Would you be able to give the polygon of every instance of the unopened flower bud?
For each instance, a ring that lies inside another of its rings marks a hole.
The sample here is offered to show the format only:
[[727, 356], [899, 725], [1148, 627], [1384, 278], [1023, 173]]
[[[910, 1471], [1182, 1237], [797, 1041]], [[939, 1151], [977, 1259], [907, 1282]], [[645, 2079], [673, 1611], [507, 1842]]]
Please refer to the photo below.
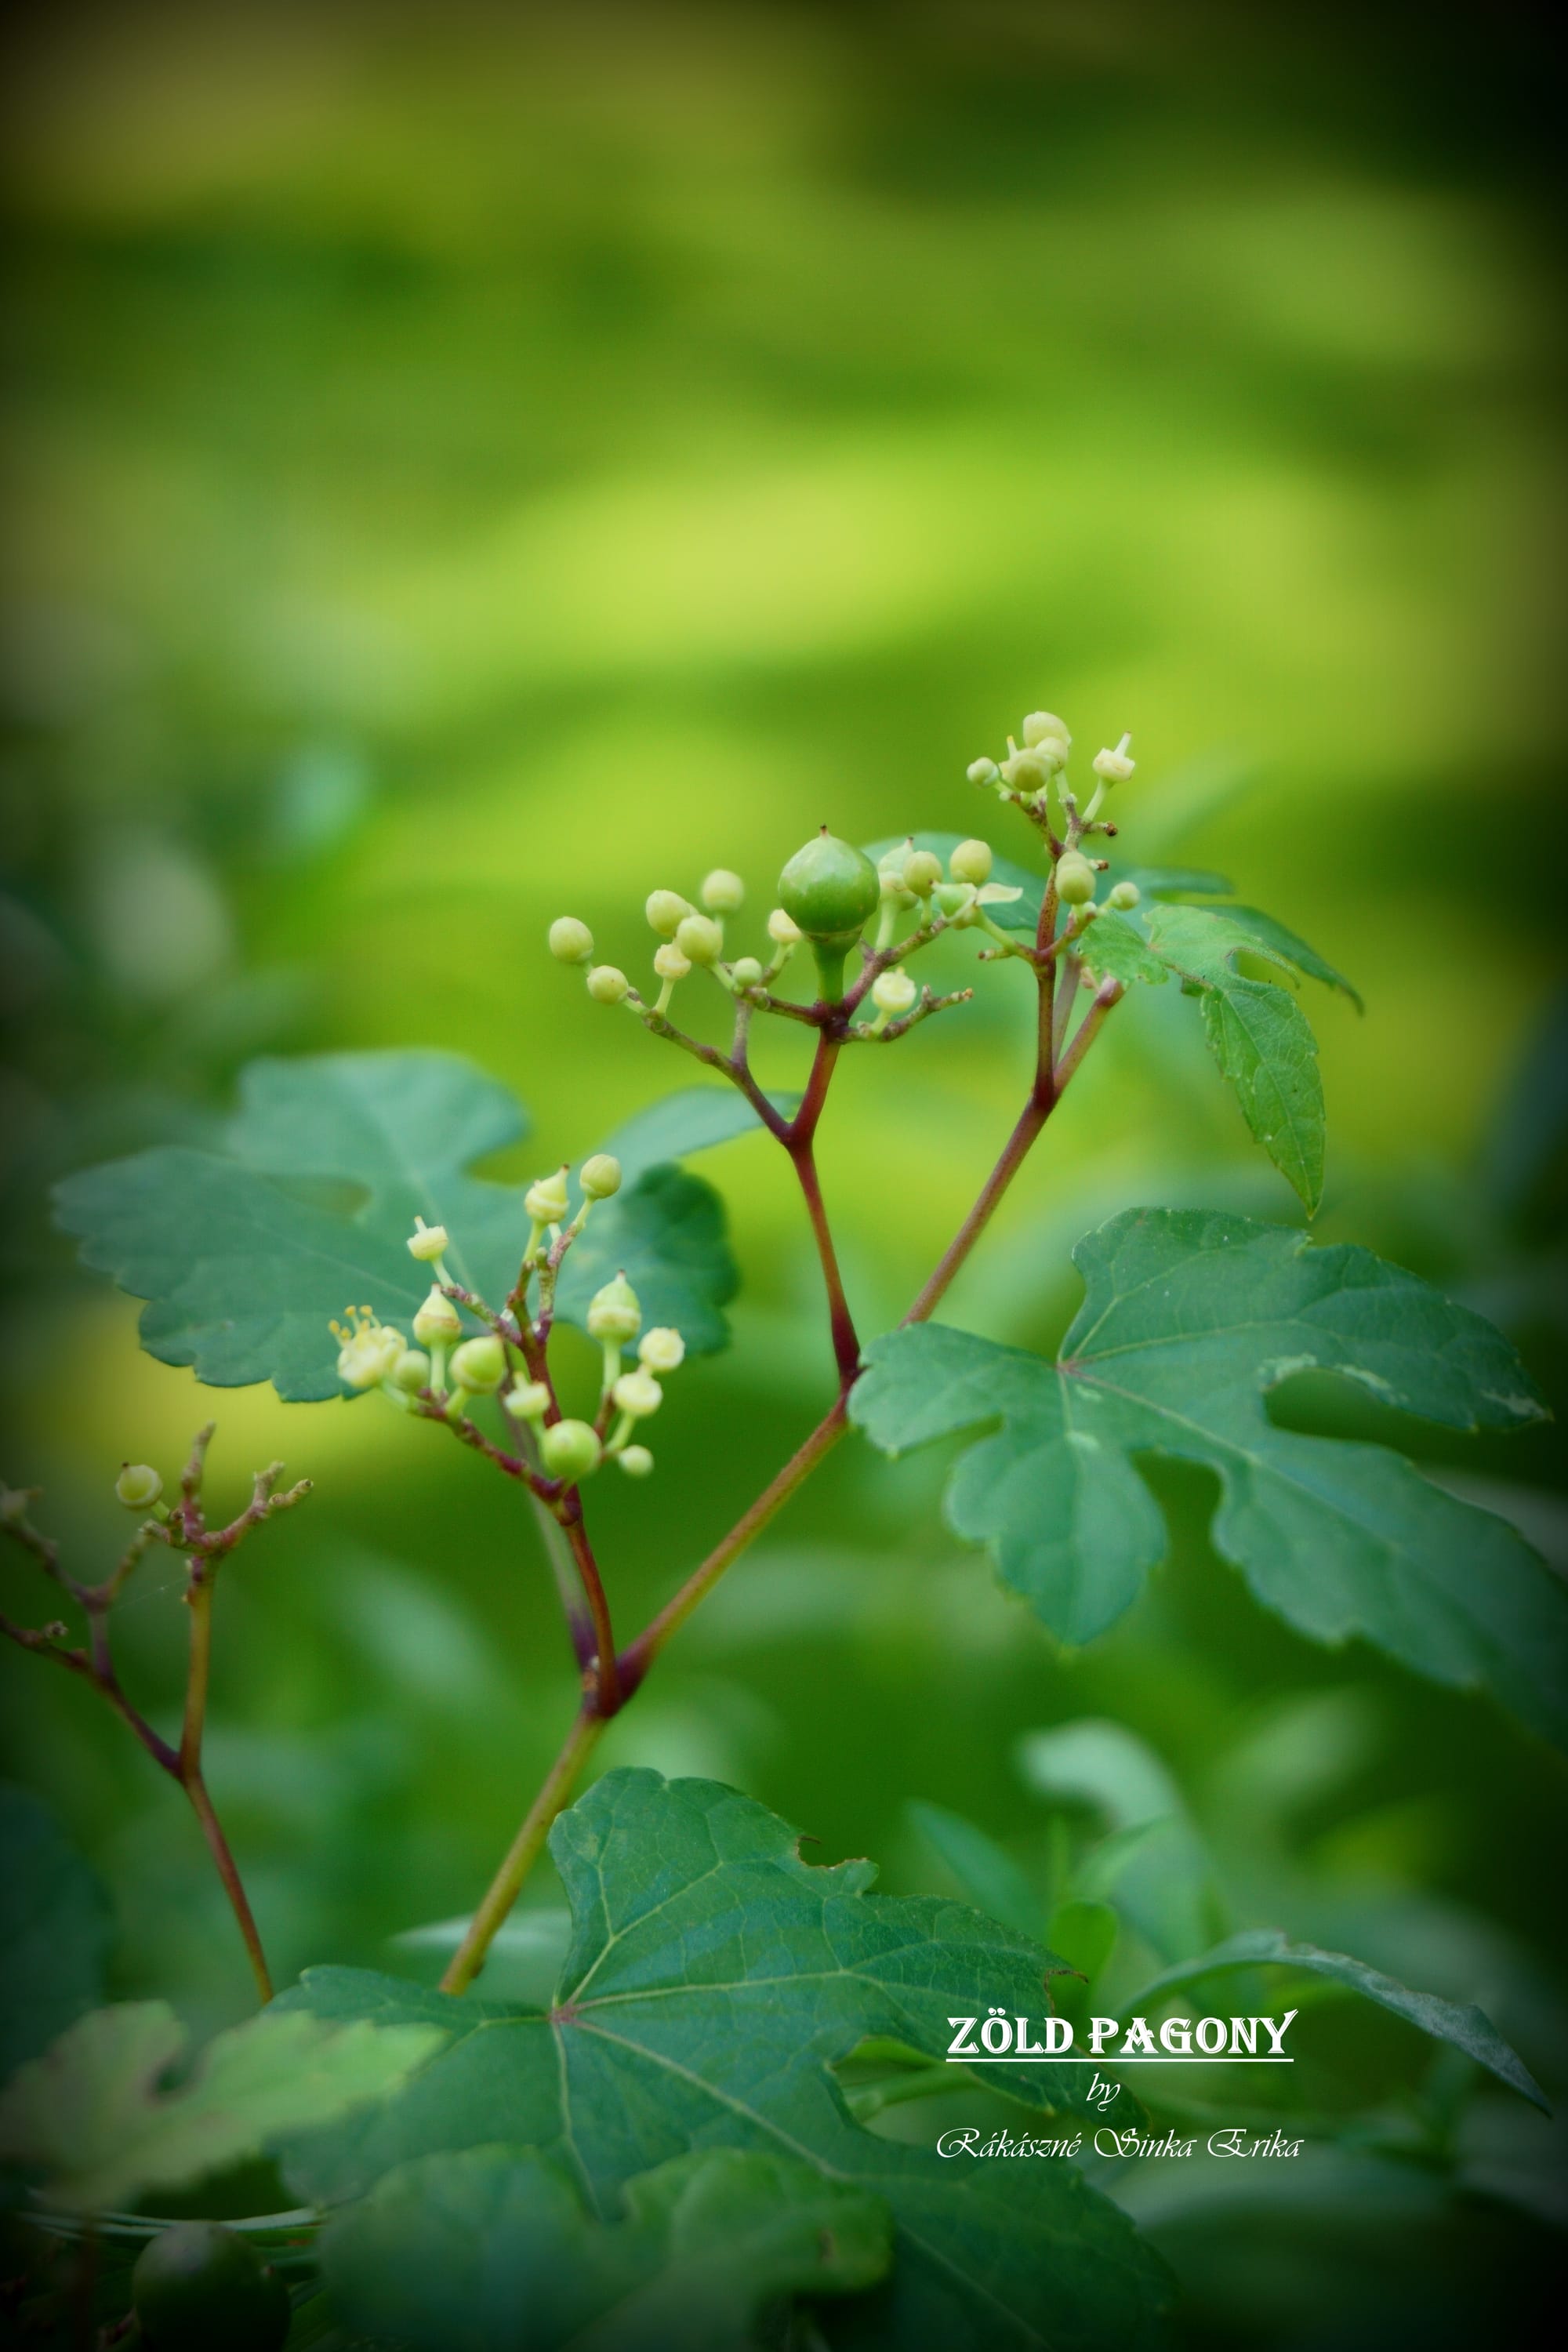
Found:
[[579, 1179], [582, 1191], [586, 1198], [596, 1201], [611, 1197], [621, 1188], [622, 1171], [620, 1161], [609, 1153], [599, 1153], [591, 1156], [584, 1162]]
[[567, 964], [586, 961], [593, 955], [594, 940], [588, 927], [577, 919], [564, 915], [552, 922], [548, 934], [550, 950], [556, 959]]
[[1095, 873], [1088, 859], [1076, 851], [1067, 851], [1058, 861], [1056, 869], [1056, 882], [1058, 898], [1065, 905], [1082, 907], [1093, 898], [1096, 886]]
[[754, 957], [746, 956], [737, 960], [732, 967], [732, 978], [736, 985], [742, 988], [753, 987], [761, 984], [763, 978], [763, 969], [762, 963]]
[[586, 978], [587, 992], [595, 1002], [607, 1005], [618, 1003], [626, 997], [630, 985], [626, 976], [619, 968], [610, 965], [600, 965], [590, 969]]
[[990, 845], [983, 840], [972, 838], [963, 841], [955, 846], [949, 858], [949, 871], [955, 881], [980, 886], [989, 879], [993, 866], [993, 854]]
[[534, 1223], [541, 1225], [557, 1223], [566, 1215], [569, 1202], [566, 1167], [538, 1180], [528, 1188], [524, 1201], [525, 1212]]
[[960, 920], [975, 907], [976, 895], [974, 886], [963, 883], [952, 882], [939, 885], [933, 895], [933, 903], [949, 922]]
[[461, 1337], [461, 1319], [456, 1305], [437, 1287], [433, 1288], [414, 1316], [412, 1328], [415, 1339], [423, 1347], [455, 1340]]
[[664, 888], [651, 893], [646, 902], [645, 910], [647, 919], [650, 926], [660, 937], [668, 940], [673, 937], [680, 922], [694, 911], [687, 901], [678, 894]]
[[1025, 745], [1032, 749], [1048, 740], [1060, 742], [1064, 758], [1071, 744], [1071, 734], [1065, 722], [1050, 712], [1038, 711], [1027, 715], [1023, 721], [1022, 732]]
[[639, 1361], [652, 1373], [669, 1374], [682, 1363], [685, 1353], [685, 1342], [679, 1331], [668, 1327], [652, 1327], [642, 1338], [638, 1349]]
[[992, 785], [998, 781], [1000, 771], [995, 761], [987, 757], [981, 757], [971, 762], [966, 771], [967, 779], [972, 784], [981, 787]]
[[634, 1443], [622, 1448], [615, 1458], [625, 1474], [635, 1478], [646, 1477], [654, 1468], [654, 1457], [648, 1447]]
[[706, 877], [701, 886], [700, 895], [703, 905], [711, 914], [723, 915], [738, 912], [744, 901], [744, 884], [739, 876], [726, 869], [716, 869]]
[[163, 1483], [160, 1473], [151, 1465], [126, 1464], [122, 1465], [115, 1483], [115, 1493], [121, 1504], [130, 1510], [140, 1512], [149, 1510], [159, 1499], [163, 1492]]
[[505, 1349], [501, 1339], [493, 1333], [485, 1333], [465, 1341], [454, 1350], [450, 1362], [452, 1379], [458, 1386], [475, 1393], [491, 1393], [499, 1388], [507, 1371]]
[[580, 1420], [564, 1419], [546, 1427], [540, 1435], [540, 1449], [544, 1468], [550, 1475], [573, 1485], [597, 1468], [602, 1455], [602, 1443], [591, 1425]]
[[1013, 752], [1002, 765], [1001, 773], [1013, 791], [1028, 795], [1036, 794], [1046, 788], [1054, 771], [1051, 763], [1038, 750], [1030, 749]]
[[658, 948], [654, 957], [654, 970], [658, 978], [665, 981], [676, 981], [687, 977], [692, 968], [689, 960], [675, 943], [669, 942]]
[[929, 851], [915, 850], [905, 858], [902, 868], [902, 879], [906, 887], [920, 897], [925, 897], [944, 878], [940, 859]]
[[870, 992], [873, 1003], [880, 1012], [896, 1016], [908, 1012], [917, 1000], [918, 985], [902, 968], [895, 967], [880, 974], [873, 983]]
[[648, 1370], [640, 1369], [623, 1373], [613, 1384], [612, 1398], [617, 1410], [638, 1419], [648, 1417], [658, 1411], [663, 1401], [663, 1392], [658, 1381]]
[[500, 1400], [506, 1409], [517, 1419], [531, 1423], [542, 1422], [551, 1402], [551, 1391], [544, 1382], [518, 1380]]
[[1121, 910], [1129, 910], [1138, 906], [1142, 895], [1138, 885], [1131, 881], [1125, 880], [1115, 884], [1109, 893], [1108, 903], [1111, 908]]
[[449, 1236], [447, 1228], [442, 1224], [426, 1225], [423, 1218], [416, 1216], [416, 1232], [408, 1239], [406, 1245], [412, 1256], [424, 1263], [431, 1263], [440, 1258], [449, 1244]]
[[641, 1311], [637, 1297], [622, 1271], [595, 1293], [587, 1310], [586, 1321], [589, 1337], [625, 1345], [636, 1338], [641, 1327]]
[[405, 1393], [415, 1394], [428, 1384], [431, 1370], [430, 1358], [422, 1349], [405, 1349], [393, 1366], [389, 1376], [394, 1386]]
[[800, 928], [783, 908], [775, 908], [769, 915], [766, 927], [769, 936], [777, 945], [785, 946], [796, 944], [802, 937]]
[[704, 914], [692, 914], [683, 919], [677, 929], [674, 945], [692, 963], [710, 967], [718, 961], [722, 953], [723, 937], [721, 925], [711, 917]]
[[1131, 738], [1124, 735], [1119, 746], [1114, 749], [1102, 749], [1092, 761], [1093, 772], [1107, 784], [1126, 781], [1133, 774], [1136, 763], [1127, 755], [1126, 747]]

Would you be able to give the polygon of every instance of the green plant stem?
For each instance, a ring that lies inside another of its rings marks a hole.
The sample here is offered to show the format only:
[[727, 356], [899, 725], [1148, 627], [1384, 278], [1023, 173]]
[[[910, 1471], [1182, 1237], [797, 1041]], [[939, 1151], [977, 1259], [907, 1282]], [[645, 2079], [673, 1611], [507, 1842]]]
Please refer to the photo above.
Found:
[[272, 1984], [258, 1927], [231, 1851], [205, 1782], [201, 1761], [210, 1677], [215, 1567], [210, 1560], [201, 1557], [194, 1563], [184, 1600], [190, 1614], [190, 1640], [182, 1737], [173, 1768], [202, 1829], [238, 1926], [263, 2005], [272, 1999]]
[[479, 1973], [495, 1935], [509, 1914], [531, 1865], [542, 1850], [552, 1822], [567, 1802], [580, 1769], [605, 1727], [605, 1718], [585, 1706], [579, 1712], [564, 1743], [440, 1982], [440, 1990], [454, 1994], [464, 1991]]

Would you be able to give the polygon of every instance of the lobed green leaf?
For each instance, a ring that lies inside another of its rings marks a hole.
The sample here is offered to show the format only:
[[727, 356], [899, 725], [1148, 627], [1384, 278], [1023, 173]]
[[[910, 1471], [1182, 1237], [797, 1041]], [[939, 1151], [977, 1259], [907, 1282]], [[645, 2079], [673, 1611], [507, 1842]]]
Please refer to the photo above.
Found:
[[1294, 1372], [1313, 1368], [1355, 1381], [1384, 1403], [1455, 1429], [1514, 1428], [1544, 1417], [1544, 1406], [1509, 1342], [1480, 1317], [1360, 1247], [1312, 1248], [1303, 1234], [1216, 1213], [1128, 1211], [1086, 1238], [1074, 1252], [1087, 1294], [1056, 1363], [936, 1324], [900, 1330], [873, 1342], [850, 1402], [851, 1418], [888, 1454], [989, 1423], [996, 1428], [962, 1457], [948, 1488], [947, 1515], [957, 1533], [992, 1545], [1003, 1577], [1063, 1640], [1081, 1643], [1105, 1629], [1135, 1598], [1166, 1547], [1162, 1516], [1133, 1464], [1140, 1454], [1165, 1454], [1204, 1464], [1221, 1482], [1212, 1538], [1265, 1604], [1310, 1638], [1331, 1645], [1360, 1634], [1437, 1683], [1489, 1689], [1553, 1739], [1568, 1734], [1568, 1597], [1510, 1526], [1446, 1494], [1384, 1446], [1299, 1435], [1270, 1422], [1264, 1396]]

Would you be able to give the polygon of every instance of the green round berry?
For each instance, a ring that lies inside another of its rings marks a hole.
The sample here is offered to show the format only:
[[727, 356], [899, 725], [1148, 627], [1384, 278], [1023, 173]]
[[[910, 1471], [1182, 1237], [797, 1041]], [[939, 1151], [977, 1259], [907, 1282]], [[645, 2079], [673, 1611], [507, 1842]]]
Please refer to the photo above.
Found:
[[505, 1349], [500, 1338], [492, 1333], [486, 1333], [465, 1341], [454, 1350], [451, 1360], [451, 1374], [456, 1384], [472, 1392], [489, 1393], [498, 1389], [507, 1371]]
[[762, 964], [755, 957], [744, 956], [737, 960], [731, 968], [731, 976], [737, 987], [747, 988], [759, 986], [763, 979], [763, 969]]
[[416, 1393], [427, 1385], [430, 1378], [431, 1363], [428, 1354], [420, 1348], [405, 1349], [393, 1366], [389, 1376], [394, 1387], [405, 1393]]
[[1060, 857], [1056, 869], [1056, 882], [1058, 898], [1066, 905], [1076, 907], [1086, 905], [1093, 898], [1096, 886], [1095, 871], [1088, 859], [1076, 851], [1068, 851]]
[[693, 914], [683, 918], [676, 931], [674, 944], [691, 963], [709, 967], [717, 962], [722, 954], [723, 936], [721, 925], [710, 915]]
[[143, 2249], [132, 2273], [132, 2305], [152, 2352], [212, 2352], [219, 2345], [226, 2352], [278, 2352], [290, 2331], [291, 2301], [281, 2277], [262, 2263], [254, 2249], [237, 2231], [210, 2221], [184, 2221], [162, 2231]]
[[784, 866], [778, 889], [783, 910], [814, 945], [825, 995], [833, 1001], [842, 994], [843, 961], [880, 901], [881, 883], [876, 867], [861, 851], [823, 829]]
[[585, 962], [593, 955], [594, 940], [588, 927], [577, 919], [564, 915], [552, 923], [548, 935], [550, 950], [556, 959], [566, 963]]
[[540, 1435], [540, 1451], [544, 1468], [549, 1475], [573, 1485], [596, 1469], [602, 1455], [602, 1443], [592, 1425], [580, 1420], [563, 1419], [545, 1428]]
[[115, 1493], [121, 1504], [130, 1510], [139, 1512], [150, 1509], [161, 1497], [163, 1484], [161, 1475], [150, 1465], [127, 1464], [122, 1465], [115, 1483]]
[[921, 897], [925, 897], [944, 878], [940, 859], [930, 851], [914, 850], [907, 856], [901, 867], [901, 878], [906, 888]]
[[989, 843], [972, 837], [958, 844], [950, 856], [949, 869], [954, 881], [979, 886], [989, 880], [993, 866], [993, 853]]

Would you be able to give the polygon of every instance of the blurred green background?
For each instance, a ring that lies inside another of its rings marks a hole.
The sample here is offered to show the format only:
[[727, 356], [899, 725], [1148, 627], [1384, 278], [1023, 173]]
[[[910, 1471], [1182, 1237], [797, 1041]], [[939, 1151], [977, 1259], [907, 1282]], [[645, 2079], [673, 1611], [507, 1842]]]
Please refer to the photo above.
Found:
[[[735, 866], [761, 923], [780, 861], [822, 821], [853, 838], [984, 821], [963, 768], [1043, 702], [1092, 751], [1130, 727], [1140, 767], [1119, 808], [1126, 854], [1215, 865], [1352, 975], [1369, 1011], [1316, 999], [1331, 1133], [1324, 1234], [1376, 1245], [1499, 1317], [1550, 1390], [1568, 1387], [1558, 1001], [1563, 733], [1557, 682], [1560, 329], [1551, 53], [1534, 14], [1129, 5], [512, 8], [426, 5], [56, 11], [11, 36], [4, 670], [5, 1475], [35, 1486], [84, 1573], [120, 1536], [109, 1479], [125, 1455], [171, 1467], [211, 1397], [137, 1353], [134, 1306], [74, 1273], [44, 1205], [54, 1175], [146, 1142], [210, 1134], [251, 1054], [412, 1043], [461, 1049], [515, 1086], [535, 1123], [509, 1175], [574, 1158], [690, 1071], [543, 954], [548, 918], [570, 908], [636, 971], [645, 891]], [[1205, 1547], [1204, 1481], [1156, 1473], [1175, 1531], [1171, 1564], [1109, 1640], [1067, 1657], [940, 1528], [938, 1460], [886, 1466], [847, 1446], [689, 1630], [603, 1755], [731, 1779], [902, 1890], [951, 1885], [905, 1807], [923, 1797], [981, 1820], [1043, 1889], [1068, 1841], [1115, 1822], [1113, 1792], [1048, 1801], [1017, 1760], [1030, 1730], [1113, 1717], [1174, 1774], [1236, 1921], [1274, 1920], [1491, 2011], [1542, 2075], [1568, 2075], [1555, 1975], [1561, 1768], [1488, 1706], [1420, 1686], [1359, 1650], [1325, 1656], [1266, 1620]], [[285, 1408], [255, 1391], [217, 1398], [220, 1493], [276, 1451], [318, 1492], [242, 1557], [222, 1593], [212, 1772], [280, 1974], [323, 1957], [418, 1966], [390, 1937], [470, 1905], [570, 1715], [572, 1676], [527, 1516], [479, 1464], [374, 1405]], [[1394, 2313], [1432, 2343], [1536, 2252], [1548, 2130], [1474, 2158], [1459, 2218], [1335, 2160], [1289, 2211], [1241, 2212], [1235, 2183], [1155, 2215], [1210, 2342], [1371, 2342]], [[1167, 989], [1121, 1013], [948, 1311], [1002, 1337], [1048, 1345], [1074, 1307], [1071, 1241], [1133, 1200], [1297, 1215], [1208, 1066], [1191, 1008]], [[731, 1356], [685, 1371], [660, 1422], [658, 1478], [592, 1495], [618, 1617], [646, 1614], [817, 1416], [831, 1380], [813, 1265], [788, 1182], [758, 1137], [700, 1163], [725, 1192], [745, 1280]], [[861, 1328], [894, 1320], [958, 1221], [1015, 1111], [1028, 1013], [1003, 972], [971, 1008], [845, 1070], [822, 1149]], [[122, 1990], [168, 1990], [205, 2023], [244, 2009], [244, 1965], [188, 1819], [88, 1694], [6, 1655], [10, 1769], [49, 1797], [114, 1889]], [[1300, 1425], [1390, 1435], [1568, 1562], [1568, 1514], [1552, 1434], [1475, 1445], [1384, 1424], [1337, 1395], [1288, 1395]], [[174, 1710], [183, 1629], [172, 1580], [153, 1565], [121, 1615], [126, 1677]], [[1421, 2060], [1394, 2027], [1356, 2050], [1345, 2095], [1391, 2096]], [[5, 1607], [37, 1620], [40, 1601], [8, 1561]], [[791, 1082], [789, 1035], [766, 1041], [766, 1075]]]

